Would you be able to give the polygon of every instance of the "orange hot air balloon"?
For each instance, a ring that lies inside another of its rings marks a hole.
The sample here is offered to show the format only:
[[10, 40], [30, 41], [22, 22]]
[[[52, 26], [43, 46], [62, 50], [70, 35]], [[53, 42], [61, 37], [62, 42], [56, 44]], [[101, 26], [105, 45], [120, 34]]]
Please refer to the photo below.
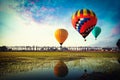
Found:
[[55, 37], [57, 41], [58, 41], [61, 46], [67, 38], [68, 37], [68, 33], [67, 30], [63, 29], [57, 29], [55, 32]]

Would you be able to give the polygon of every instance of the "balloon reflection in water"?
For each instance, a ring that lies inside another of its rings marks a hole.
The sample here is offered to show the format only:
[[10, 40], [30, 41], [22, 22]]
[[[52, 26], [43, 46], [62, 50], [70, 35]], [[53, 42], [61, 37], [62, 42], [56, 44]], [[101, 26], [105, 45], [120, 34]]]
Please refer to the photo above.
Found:
[[55, 76], [60, 77], [64, 77], [68, 74], [68, 70], [67, 66], [64, 62], [60, 60], [61, 61], [57, 61], [59, 62], [55, 65], [54, 70], [54, 72]]

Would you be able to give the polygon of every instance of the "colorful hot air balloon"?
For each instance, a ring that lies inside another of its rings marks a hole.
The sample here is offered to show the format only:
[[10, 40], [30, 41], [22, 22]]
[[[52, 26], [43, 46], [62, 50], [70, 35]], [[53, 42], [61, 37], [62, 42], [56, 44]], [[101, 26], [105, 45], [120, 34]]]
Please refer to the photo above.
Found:
[[68, 37], [68, 33], [67, 30], [63, 29], [57, 29], [55, 32], [55, 37], [57, 41], [58, 41], [61, 46], [62, 46], [62, 45], [67, 38]]
[[96, 24], [97, 22], [97, 18], [95, 14], [92, 10], [84, 9], [80, 10], [77, 10], [72, 16], [72, 24], [75, 29], [82, 35], [86, 42], [86, 39], [85, 39], [89, 34], [92, 30]]
[[101, 28], [97, 26], [93, 28], [95, 29], [92, 30], [92, 33], [96, 40], [98, 36], [101, 32]]
[[68, 68], [66, 64], [62, 61], [61, 60], [55, 65], [54, 70], [54, 72], [55, 76], [60, 77], [65, 77], [68, 73]]

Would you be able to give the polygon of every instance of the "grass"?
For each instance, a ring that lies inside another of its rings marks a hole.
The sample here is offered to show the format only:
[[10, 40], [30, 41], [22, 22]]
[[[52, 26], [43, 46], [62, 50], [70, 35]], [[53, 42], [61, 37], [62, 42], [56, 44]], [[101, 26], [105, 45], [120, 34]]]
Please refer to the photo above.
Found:
[[117, 52], [0, 52], [0, 62], [4, 63], [5, 62], [16, 62], [26, 60], [30, 60], [32, 59], [39, 60], [37, 59], [42, 60], [60, 60], [69, 61], [79, 59], [86, 57], [101, 58], [116, 58], [116, 59], [120, 58], [120, 54]]
[[0, 57], [39, 57], [37, 58], [42, 57], [67, 57], [65, 58], [70, 57], [75, 57], [73, 58], [78, 57], [120, 57], [120, 54], [117, 52], [0, 52]]

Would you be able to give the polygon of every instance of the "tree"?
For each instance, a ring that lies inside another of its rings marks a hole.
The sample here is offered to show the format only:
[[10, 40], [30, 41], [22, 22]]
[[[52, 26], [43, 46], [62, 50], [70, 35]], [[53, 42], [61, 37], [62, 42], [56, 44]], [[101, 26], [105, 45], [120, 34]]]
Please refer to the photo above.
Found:
[[3, 47], [0, 47], [0, 51], [7, 51], [9, 49], [5, 46], [1, 46]]
[[120, 50], [120, 39], [119, 39], [116, 44]]

